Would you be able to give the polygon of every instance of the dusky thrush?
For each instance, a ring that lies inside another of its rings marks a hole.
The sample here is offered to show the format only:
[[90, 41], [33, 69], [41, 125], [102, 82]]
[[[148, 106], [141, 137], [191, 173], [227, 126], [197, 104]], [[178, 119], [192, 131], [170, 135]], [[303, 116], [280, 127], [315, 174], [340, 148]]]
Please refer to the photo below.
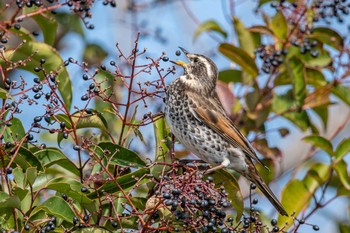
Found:
[[188, 53], [185, 49], [180, 48], [189, 60], [187, 63], [180, 61], [174, 63], [184, 68], [184, 74], [175, 79], [168, 87], [165, 102], [165, 118], [173, 134], [188, 150], [196, 155], [201, 159], [215, 167], [212, 169], [223, 168], [233, 169], [258, 186], [262, 192], [279, 212], [282, 215], [289, 216], [282, 205], [264, 181], [254, 165], [253, 161], [261, 163], [249, 141], [246, 138], [232, 122], [226, 114], [216, 92], [215, 88], [218, 76], [218, 71], [214, 61], [203, 55]]

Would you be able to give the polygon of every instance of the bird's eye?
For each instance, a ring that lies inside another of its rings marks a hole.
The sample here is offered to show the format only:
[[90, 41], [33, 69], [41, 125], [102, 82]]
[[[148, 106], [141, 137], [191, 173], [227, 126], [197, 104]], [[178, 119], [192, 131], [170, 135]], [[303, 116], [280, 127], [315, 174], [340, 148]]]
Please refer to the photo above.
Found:
[[199, 61], [199, 59], [197, 57], [193, 59], [193, 63], [194, 61], [195, 63]]

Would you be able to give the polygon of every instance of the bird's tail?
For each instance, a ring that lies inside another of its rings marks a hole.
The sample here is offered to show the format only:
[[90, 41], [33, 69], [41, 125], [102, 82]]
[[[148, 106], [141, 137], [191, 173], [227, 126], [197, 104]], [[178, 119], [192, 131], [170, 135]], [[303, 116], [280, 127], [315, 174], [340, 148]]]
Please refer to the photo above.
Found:
[[256, 184], [261, 191], [267, 198], [271, 203], [278, 211], [281, 215], [285, 216], [289, 216], [288, 215], [286, 211], [283, 207], [279, 200], [277, 198], [272, 191], [267, 185], [262, 178], [254, 168], [255, 172], [251, 171], [251, 174], [249, 174], [249, 180]]

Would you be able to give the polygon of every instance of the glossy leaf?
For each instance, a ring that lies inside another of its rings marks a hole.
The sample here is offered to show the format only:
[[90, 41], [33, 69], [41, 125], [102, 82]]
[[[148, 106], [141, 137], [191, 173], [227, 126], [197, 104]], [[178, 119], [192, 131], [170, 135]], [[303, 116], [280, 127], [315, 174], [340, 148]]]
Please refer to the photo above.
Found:
[[318, 69], [306, 68], [305, 71], [305, 75], [306, 83], [310, 85], [312, 85], [316, 87], [324, 87], [327, 83], [327, 82], [322, 72], [319, 70]]
[[3, 192], [0, 191], [0, 211], [3, 208], [15, 208], [20, 209], [21, 203], [19, 198], [17, 197], [19, 196], [9, 196], [7, 193]]
[[37, 173], [37, 168], [35, 167], [29, 167], [31, 168], [27, 168], [25, 174], [26, 179], [26, 183], [30, 184], [28, 185], [33, 185], [37, 177], [38, 171]]
[[92, 150], [101, 158], [107, 157], [109, 161], [113, 162], [117, 165], [126, 166], [136, 167], [137, 168], [145, 166], [148, 162], [142, 157], [136, 153], [119, 145], [111, 143], [112, 142], [100, 142], [97, 147], [92, 146]]
[[348, 167], [347, 163], [343, 160], [341, 160], [337, 162], [337, 163], [334, 167], [335, 170], [344, 188], [350, 191], [350, 179], [349, 174], [347, 169]]
[[343, 49], [344, 43], [342, 36], [339, 35], [338, 32], [337, 32], [330, 28], [324, 27], [316, 27], [318, 28], [314, 28], [312, 33], [311, 33], [309, 37], [312, 38], [313, 38], [338, 50], [339, 51], [341, 51]]
[[293, 85], [293, 91], [297, 106], [301, 107], [303, 105], [305, 97], [306, 97], [306, 86], [304, 74], [304, 66], [298, 59], [292, 58], [286, 61], [286, 63], [287, 71], [290, 79]]
[[254, 60], [249, 54], [242, 49], [227, 43], [222, 43], [219, 47], [218, 49], [221, 53], [232, 61], [238, 64], [245, 71], [254, 77], [258, 76], [258, 69]]
[[274, 33], [271, 29], [267, 27], [262, 25], [257, 25], [259, 26], [253, 26], [249, 28], [248, 27], [248, 31], [257, 33], [262, 34], [264, 34], [272, 36], [274, 35]]
[[244, 204], [243, 199], [238, 183], [236, 179], [232, 174], [225, 170], [222, 169], [217, 171], [212, 175], [214, 179], [216, 186], [220, 186], [223, 185], [228, 194], [228, 197], [231, 202], [232, 205], [237, 212], [236, 221], [239, 221], [243, 213], [244, 208]]
[[304, 141], [309, 143], [315, 147], [319, 148], [323, 150], [329, 154], [331, 157], [333, 154], [333, 147], [330, 141], [325, 138], [321, 136], [315, 135], [309, 135], [311, 136], [304, 137], [303, 140]]
[[80, 173], [78, 169], [75, 164], [62, 153], [63, 152], [56, 148], [48, 148], [37, 151], [33, 154], [41, 161], [42, 165], [46, 168], [50, 167], [54, 165], [57, 165], [69, 171], [78, 176], [79, 176]]
[[340, 161], [342, 159], [348, 154], [349, 154], [350, 150], [350, 138], [345, 138], [347, 139], [344, 139], [340, 142], [335, 151], [335, 155], [336, 161], [335, 161], [336, 163]]
[[[49, 45], [54, 45], [56, 38], [56, 34], [58, 26], [57, 22], [54, 17], [49, 11], [48, 13], [44, 13], [35, 15], [30, 18], [33, 18], [39, 26], [42, 31], [44, 38], [45, 43]], [[24, 8], [27, 9], [31, 9], [29, 8]]]
[[204, 32], [216, 32], [220, 34], [225, 38], [227, 37], [227, 33], [223, 30], [217, 22], [213, 20], [209, 20], [200, 24], [197, 28], [194, 33], [194, 37], [193, 38], [194, 40], [197, 39], [198, 36]]
[[279, 38], [279, 39], [284, 40], [286, 39], [288, 30], [288, 24], [285, 17], [281, 11], [278, 11], [274, 17], [273, 15], [270, 25], [270, 29], [275, 33], [273, 34]]
[[124, 175], [120, 176], [113, 181], [109, 181], [104, 184], [95, 191], [88, 194], [87, 197], [91, 199], [94, 199], [105, 195], [105, 193], [116, 193], [122, 190], [120, 189], [124, 189], [123, 190], [134, 187], [135, 183], [141, 184], [149, 182], [149, 180], [145, 178], [144, 178], [140, 181], [139, 179], [150, 172], [148, 168], [142, 168], [140, 169], [139, 169], [134, 172]]
[[350, 105], [350, 89], [348, 87], [338, 84], [331, 88], [332, 93], [345, 103], [348, 105]]
[[226, 83], [234, 82], [235, 83], [241, 83], [242, 81], [242, 72], [241, 70], [237, 70], [233, 69], [231, 70], [224, 70], [219, 72], [218, 80], [222, 81]]
[[[308, 204], [312, 196], [312, 192], [311, 194], [305, 187], [303, 181], [299, 180], [291, 180], [285, 187], [282, 192], [282, 197], [281, 202], [284, 207], [289, 214], [295, 212], [297, 217], [301, 210], [302, 210], [307, 207]], [[288, 224], [287, 227], [293, 226], [293, 218], [288, 217], [279, 215], [278, 219], [278, 223], [279, 227], [286, 226], [286, 222]], [[285, 227], [284, 230], [288, 230]]]
[[39, 171], [43, 171], [43, 168], [40, 161], [38, 159], [32, 152], [27, 149], [23, 147], [22, 146], [19, 150], [19, 151], [14, 160], [13, 160], [15, 164], [19, 165], [21, 168], [25, 170], [31, 167], [36, 167]]
[[254, 55], [255, 44], [252, 36], [251, 32], [249, 32], [242, 22], [236, 17], [234, 17], [233, 20], [233, 25], [238, 38], [239, 43], [240, 47], [241, 48], [246, 51], [249, 55], [253, 57]]
[[15, 35], [21, 39], [23, 41], [34, 41], [35, 39], [33, 35], [28, 30], [22, 26], [19, 30], [18, 30], [13, 27], [10, 28], [10, 31]]
[[[17, 118], [13, 117], [11, 121], [12, 125], [11, 127], [6, 127], [3, 135], [6, 142], [10, 142], [13, 143], [14, 141], [13, 139], [14, 135], [17, 139], [21, 139], [25, 137], [26, 135], [26, 133], [21, 120]], [[1, 132], [3, 131], [3, 126], [4, 128], [3, 124], [0, 128]], [[27, 147], [27, 145], [23, 145], [26, 147]]]
[[52, 216], [56, 216], [59, 218], [63, 219], [68, 222], [72, 223], [73, 219], [74, 216], [75, 218], [75, 214], [69, 203], [64, 200], [63, 198], [57, 196], [53, 196], [49, 198], [45, 201], [45, 202], [33, 209], [32, 215], [42, 210]]
[[329, 180], [331, 174], [330, 170], [330, 166], [328, 164], [320, 163], [314, 163], [310, 168], [304, 178], [303, 182], [305, 186], [309, 192], [313, 193], [326, 182]]
[[58, 83], [58, 89], [67, 108], [69, 110], [71, 105], [72, 99], [72, 86], [70, 78], [68, 73], [65, 67], [59, 67], [64, 63], [58, 52], [52, 47], [47, 44], [40, 42], [35, 42], [33, 41], [25, 43], [15, 50], [8, 50], [6, 53], [6, 58], [11, 61], [16, 62], [20, 60], [25, 60], [32, 55], [30, 62], [26, 62], [26, 66], [20, 66], [19, 68], [31, 72], [35, 75], [39, 76], [42, 81], [45, 78], [42, 72], [34, 73], [34, 68], [39, 65], [42, 58], [46, 60], [44, 67], [47, 72], [52, 71], [56, 71], [59, 69], [56, 79]]

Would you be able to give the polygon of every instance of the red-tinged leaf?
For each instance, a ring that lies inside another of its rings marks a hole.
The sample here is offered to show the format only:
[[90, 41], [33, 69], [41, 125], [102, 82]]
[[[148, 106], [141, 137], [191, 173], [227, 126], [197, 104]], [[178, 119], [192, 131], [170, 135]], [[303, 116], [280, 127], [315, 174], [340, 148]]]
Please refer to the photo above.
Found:
[[348, 154], [349, 154], [350, 150], [350, 138], [346, 138], [341, 141], [337, 147], [334, 154], [335, 154], [336, 161], [335, 161], [336, 163], [340, 161], [342, 159]]
[[332, 88], [331, 89], [332, 93], [345, 103], [348, 105], [350, 105], [350, 92], [349, 88], [340, 84], [339, 84], [337, 85], [336, 85]]
[[194, 34], [193, 40], [197, 39], [198, 36], [204, 32], [216, 32], [220, 34], [225, 38], [227, 37], [227, 33], [223, 30], [217, 22], [213, 20], [208, 20], [199, 25]]
[[274, 32], [269, 28], [265, 26], [260, 26], [261, 25], [257, 26], [253, 26], [249, 28], [248, 27], [248, 31], [257, 33], [262, 34], [270, 35], [273, 36], [274, 34]]
[[314, 28], [312, 33], [311, 33], [309, 37], [317, 40], [334, 48], [340, 51], [343, 49], [344, 43], [343, 37], [338, 34], [338, 32], [337, 32], [332, 29], [324, 27], [317, 27], [319, 28]]
[[242, 22], [238, 19], [239, 18], [234, 17], [233, 22], [234, 28], [237, 35], [240, 47], [244, 50], [251, 56], [253, 57], [254, 56], [254, 52], [255, 46], [254, 40], [251, 32], [249, 32]]
[[[282, 192], [282, 195], [281, 202], [285, 209], [286, 209], [287, 213], [291, 214], [294, 212], [296, 213], [295, 217], [298, 216], [301, 211], [305, 208], [306, 208], [312, 196], [312, 192], [311, 194], [306, 188], [305, 189], [304, 182], [300, 180], [291, 180], [285, 187]], [[278, 223], [279, 227], [286, 226], [285, 231], [291, 226], [293, 226], [293, 222], [294, 220], [293, 218], [279, 215], [278, 219]]]
[[279, 39], [284, 40], [286, 39], [288, 31], [288, 24], [286, 19], [282, 12], [283, 11], [277, 11], [276, 15], [273, 16], [269, 26], [270, 28], [274, 33], [274, 35], [278, 37]]
[[238, 64], [241, 68], [255, 78], [258, 74], [258, 69], [254, 60], [249, 54], [242, 49], [227, 43], [224, 43], [220, 45], [218, 49], [221, 53], [232, 61]]
[[335, 165], [334, 168], [344, 188], [350, 191], [350, 176], [347, 169], [348, 167], [347, 163], [343, 160], [339, 160]]
[[330, 141], [325, 138], [321, 136], [315, 135], [311, 135], [306, 137], [305, 138], [304, 136], [303, 141], [310, 143], [313, 146], [321, 149], [328, 153], [331, 157], [333, 154], [333, 147]]

